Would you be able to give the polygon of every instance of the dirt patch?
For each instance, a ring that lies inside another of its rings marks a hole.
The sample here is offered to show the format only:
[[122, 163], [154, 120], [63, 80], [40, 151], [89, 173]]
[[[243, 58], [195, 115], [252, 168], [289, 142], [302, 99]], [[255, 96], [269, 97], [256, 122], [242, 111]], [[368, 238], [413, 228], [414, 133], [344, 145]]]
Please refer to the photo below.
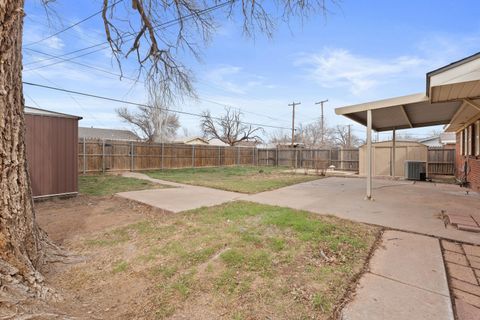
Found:
[[79, 197], [68, 199], [57, 199], [49, 201], [38, 202], [35, 204], [37, 215], [37, 220], [42, 228], [47, 232], [52, 240], [59, 244], [63, 245], [66, 240], [71, 241], [75, 239], [79, 236], [85, 236], [137, 221], [146, 217], [146, 214], [152, 212], [152, 208], [121, 198], [111, 196], [105, 197], [100, 197], [78, 196]]

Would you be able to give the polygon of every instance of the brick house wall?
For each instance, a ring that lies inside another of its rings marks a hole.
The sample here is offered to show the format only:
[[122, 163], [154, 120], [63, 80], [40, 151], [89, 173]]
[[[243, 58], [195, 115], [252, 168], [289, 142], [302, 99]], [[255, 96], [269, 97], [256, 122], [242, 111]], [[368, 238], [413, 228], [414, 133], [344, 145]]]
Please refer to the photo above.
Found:
[[475, 191], [480, 191], [480, 156], [467, 156], [461, 154], [461, 134], [460, 132], [456, 134], [456, 170], [455, 174], [458, 179], [463, 179], [464, 175], [464, 171], [465, 161], [468, 165], [467, 176], [467, 180], [469, 183], [471, 189]]

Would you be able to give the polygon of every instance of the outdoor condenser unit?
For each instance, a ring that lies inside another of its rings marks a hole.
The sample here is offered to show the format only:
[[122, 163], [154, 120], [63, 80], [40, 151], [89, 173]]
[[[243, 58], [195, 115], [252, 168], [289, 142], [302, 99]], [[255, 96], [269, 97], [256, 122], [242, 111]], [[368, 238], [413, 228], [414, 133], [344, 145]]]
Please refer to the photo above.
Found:
[[426, 163], [422, 161], [406, 160], [405, 163], [405, 179], [410, 180], [426, 180]]

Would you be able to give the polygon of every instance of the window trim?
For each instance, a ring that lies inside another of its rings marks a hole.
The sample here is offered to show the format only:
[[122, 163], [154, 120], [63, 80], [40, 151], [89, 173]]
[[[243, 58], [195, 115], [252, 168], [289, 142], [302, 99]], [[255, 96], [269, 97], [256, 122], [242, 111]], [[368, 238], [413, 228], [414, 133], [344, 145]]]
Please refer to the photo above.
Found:
[[480, 155], [480, 120], [477, 120], [475, 124], [476, 124], [475, 135], [475, 155], [478, 156]]

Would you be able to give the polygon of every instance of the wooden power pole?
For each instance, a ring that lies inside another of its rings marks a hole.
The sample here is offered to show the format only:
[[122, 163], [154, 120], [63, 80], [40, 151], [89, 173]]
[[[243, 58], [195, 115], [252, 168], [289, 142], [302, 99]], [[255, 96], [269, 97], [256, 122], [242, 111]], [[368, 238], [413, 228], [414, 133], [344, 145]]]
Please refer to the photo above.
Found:
[[328, 102], [328, 99], [314, 103], [317, 105], [320, 104], [321, 106], [321, 139], [322, 147], [324, 144], [324, 137], [325, 133], [324, 128], [324, 107], [323, 109], [324, 103]]
[[292, 102], [292, 104], [289, 104], [287, 105], [292, 107], [292, 130], [291, 145], [292, 149], [294, 147], [295, 137], [295, 108], [296, 106], [302, 104], [299, 102]]

